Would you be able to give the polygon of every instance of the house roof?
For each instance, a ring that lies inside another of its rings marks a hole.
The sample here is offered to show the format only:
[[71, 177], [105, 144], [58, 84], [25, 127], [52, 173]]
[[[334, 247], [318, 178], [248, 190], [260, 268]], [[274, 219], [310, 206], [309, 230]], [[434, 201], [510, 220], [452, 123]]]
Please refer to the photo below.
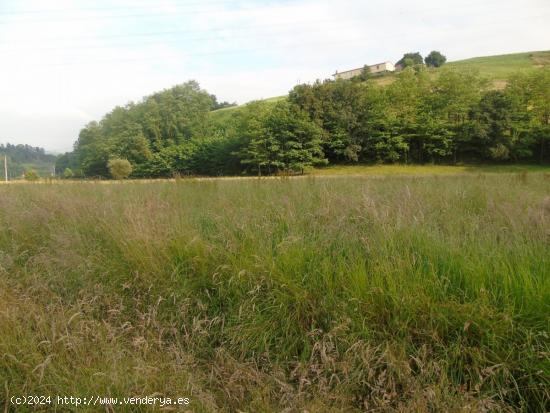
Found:
[[[343, 74], [359, 70], [361, 70], [365, 67], [363, 66], [355, 69], [352, 69], [341, 72], [336, 72], [333, 76], [340, 74]], [[366, 66], [371, 67], [389, 63], [391, 64], [393, 63], [389, 61], [385, 61], [385, 62], [378, 63]]]

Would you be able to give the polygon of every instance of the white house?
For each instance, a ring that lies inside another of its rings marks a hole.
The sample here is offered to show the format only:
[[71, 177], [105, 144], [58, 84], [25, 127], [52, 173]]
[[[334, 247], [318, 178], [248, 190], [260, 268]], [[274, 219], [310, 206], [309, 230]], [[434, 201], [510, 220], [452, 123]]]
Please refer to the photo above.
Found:
[[[387, 61], [373, 65], [369, 65], [370, 73], [372, 74], [388, 72], [392, 72], [396, 70], [392, 62]], [[363, 67], [359, 68], [341, 72], [336, 71], [333, 75], [335, 80], [342, 79], [346, 80], [361, 75], [362, 71], [363, 71]]]

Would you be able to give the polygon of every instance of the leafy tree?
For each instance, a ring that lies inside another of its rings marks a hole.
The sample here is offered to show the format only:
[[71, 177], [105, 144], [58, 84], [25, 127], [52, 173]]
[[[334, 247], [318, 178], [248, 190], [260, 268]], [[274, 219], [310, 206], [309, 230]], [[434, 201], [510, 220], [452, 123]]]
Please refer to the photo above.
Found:
[[295, 104], [309, 115], [310, 119], [320, 126], [327, 132], [323, 137], [323, 150], [330, 162], [359, 160], [358, 154], [361, 149], [360, 138], [360, 103], [365, 90], [353, 83], [354, 82], [334, 81], [317, 82], [313, 85], [300, 85], [290, 92], [289, 101]]
[[488, 82], [475, 71], [460, 71], [443, 68], [436, 79], [431, 81], [431, 92], [426, 94], [425, 106], [423, 112], [432, 118], [448, 131], [447, 139], [451, 139], [450, 148], [452, 155], [452, 159], [455, 163], [464, 155], [484, 156], [478, 145], [478, 138], [476, 134], [469, 134], [471, 127], [471, 110], [476, 107], [486, 90]]
[[245, 139], [246, 143], [241, 153], [242, 158], [241, 162], [246, 165], [250, 165], [260, 175], [267, 173], [282, 172], [303, 172], [305, 168], [313, 165], [325, 163], [323, 152], [321, 147], [323, 132], [319, 126], [308, 118], [307, 114], [294, 104], [287, 102], [280, 102], [270, 108], [264, 103], [255, 103], [248, 108], [251, 112], [246, 120], [247, 124]]
[[121, 159], [115, 158], [108, 161], [108, 168], [111, 175], [115, 179], [120, 180], [129, 177], [132, 172], [132, 166], [130, 162], [125, 159]]
[[438, 51], [431, 51], [429, 55], [424, 59], [426, 65], [430, 67], [440, 67], [446, 62], [447, 58], [443, 55]]
[[265, 125], [270, 110], [269, 105], [263, 102], [257, 101], [249, 103], [239, 116], [237, 131], [242, 137], [243, 143], [243, 147], [238, 155], [243, 165], [248, 165], [260, 176], [263, 174], [271, 174], [273, 171], [273, 152], [276, 147], [276, 142], [271, 140], [272, 136], [268, 134]]
[[74, 152], [70, 152], [58, 156], [55, 165], [55, 169], [59, 175], [60, 174], [67, 169], [70, 169], [76, 176], [79, 167], [79, 163]]
[[79, 137], [75, 145], [75, 152], [77, 161], [85, 176], [101, 176], [105, 177], [109, 176], [109, 172], [107, 168], [107, 163], [110, 156], [111, 149], [108, 141], [104, 136], [101, 125], [96, 122], [91, 122], [80, 132]]
[[81, 169], [84, 176], [109, 176], [107, 163], [110, 158], [124, 158], [130, 161], [141, 174], [148, 169], [144, 165], [152, 158], [153, 154], [165, 148], [180, 144], [197, 136], [203, 136], [208, 131], [207, 117], [215, 102], [214, 97], [201, 89], [197, 82], [191, 81], [144, 98], [142, 102], [130, 103], [123, 107], [117, 107], [109, 113], [99, 122], [92, 122], [82, 130], [76, 143], [74, 153], [77, 159], [77, 169]]
[[530, 142], [533, 146], [532, 148], [533, 154], [538, 153], [538, 161], [542, 163], [550, 154], [548, 148], [550, 141], [550, 86], [550, 69], [542, 69], [529, 74], [521, 73], [512, 76], [505, 91], [507, 97], [511, 103], [513, 113], [511, 121], [516, 134], [523, 135], [523, 139]]
[[[389, 104], [385, 111], [386, 132], [378, 136], [384, 140], [376, 144], [376, 159], [391, 162], [416, 160], [422, 163], [424, 153], [422, 137], [419, 133], [420, 124], [424, 121], [423, 117], [425, 105], [425, 100], [429, 93], [430, 87], [430, 80], [427, 74], [423, 72], [417, 72], [410, 68], [398, 74], [396, 81], [386, 89]], [[415, 159], [410, 159], [411, 149]]]
[[145, 162], [152, 157], [152, 153], [150, 149], [148, 140], [144, 136], [140, 127], [134, 124], [134, 128], [130, 128], [115, 136], [110, 141], [110, 145], [113, 149], [110, 152], [112, 156], [119, 157], [123, 157], [128, 160], [133, 164], [140, 164]]
[[274, 160], [273, 164], [280, 170], [287, 172], [299, 172], [303, 173], [306, 168], [316, 165], [326, 164], [326, 160], [321, 146], [323, 135], [323, 130], [316, 124], [310, 120], [305, 113], [301, 111], [298, 107], [287, 102], [279, 102], [273, 109], [270, 115], [266, 120], [266, 129], [271, 141], [276, 143], [270, 149], [274, 151]]
[[[483, 146], [493, 158], [500, 159], [508, 158], [512, 144], [511, 139], [512, 135], [511, 130], [511, 120], [512, 110], [511, 103], [506, 94], [501, 91], [490, 91], [483, 96], [476, 109], [476, 119], [480, 125], [478, 138], [483, 141]], [[493, 153], [497, 154], [496, 157]]]
[[396, 64], [399, 65], [404, 68], [409, 67], [415, 65], [422, 65], [423, 63], [423, 59], [420, 53], [418, 52], [411, 52], [409, 53], [405, 53], [403, 56]]

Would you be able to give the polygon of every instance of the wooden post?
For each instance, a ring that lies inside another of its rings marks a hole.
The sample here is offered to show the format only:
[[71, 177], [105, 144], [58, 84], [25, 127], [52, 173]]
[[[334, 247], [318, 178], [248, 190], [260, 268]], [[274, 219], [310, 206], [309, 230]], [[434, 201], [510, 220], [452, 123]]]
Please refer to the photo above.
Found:
[[8, 182], [8, 176], [7, 159], [7, 155], [5, 155], [4, 160], [4, 167], [5, 181]]

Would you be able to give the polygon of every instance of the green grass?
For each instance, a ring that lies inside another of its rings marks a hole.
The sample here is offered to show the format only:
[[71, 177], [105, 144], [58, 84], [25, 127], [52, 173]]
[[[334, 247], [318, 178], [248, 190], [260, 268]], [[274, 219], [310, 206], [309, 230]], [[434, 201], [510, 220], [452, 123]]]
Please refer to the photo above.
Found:
[[[470, 411], [548, 411], [550, 380], [548, 327], [550, 307], [550, 177], [546, 173], [380, 176], [255, 180], [98, 183], [0, 185], [0, 399], [1, 408], [12, 395], [190, 396], [192, 412], [346, 411], [417, 412]], [[153, 408], [116, 406], [115, 411], [149, 411]], [[63, 407], [63, 411], [101, 411], [105, 408]]]
[[308, 173], [311, 175], [319, 175], [323, 176], [328, 175], [446, 175], [472, 173], [535, 172], [546, 172], [550, 173], [550, 166], [544, 165], [525, 164], [501, 165], [485, 165], [481, 164], [461, 165], [411, 165], [389, 164], [370, 164], [368, 165], [333, 165], [326, 167], [313, 169]]
[[503, 80], [513, 73], [533, 70], [539, 67], [546, 67], [550, 66], [550, 51], [536, 51], [532, 52], [522, 53], [495, 56], [479, 57], [453, 62], [449, 62], [446, 66], [460, 70], [477, 70], [483, 75], [487, 76], [493, 79], [498, 79]]
[[[235, 112], [240, 110], [243, 107], [247, 105], [245, 103], [244, 105], [229, 107], [220, 109], [210, 112], [210, 116], [211, 120], [218, 123], [223, 124], [229, 121]], [[288, 96], [280, 96], [264, 99], [263, 102], [273, 104], [286, 99]]]

